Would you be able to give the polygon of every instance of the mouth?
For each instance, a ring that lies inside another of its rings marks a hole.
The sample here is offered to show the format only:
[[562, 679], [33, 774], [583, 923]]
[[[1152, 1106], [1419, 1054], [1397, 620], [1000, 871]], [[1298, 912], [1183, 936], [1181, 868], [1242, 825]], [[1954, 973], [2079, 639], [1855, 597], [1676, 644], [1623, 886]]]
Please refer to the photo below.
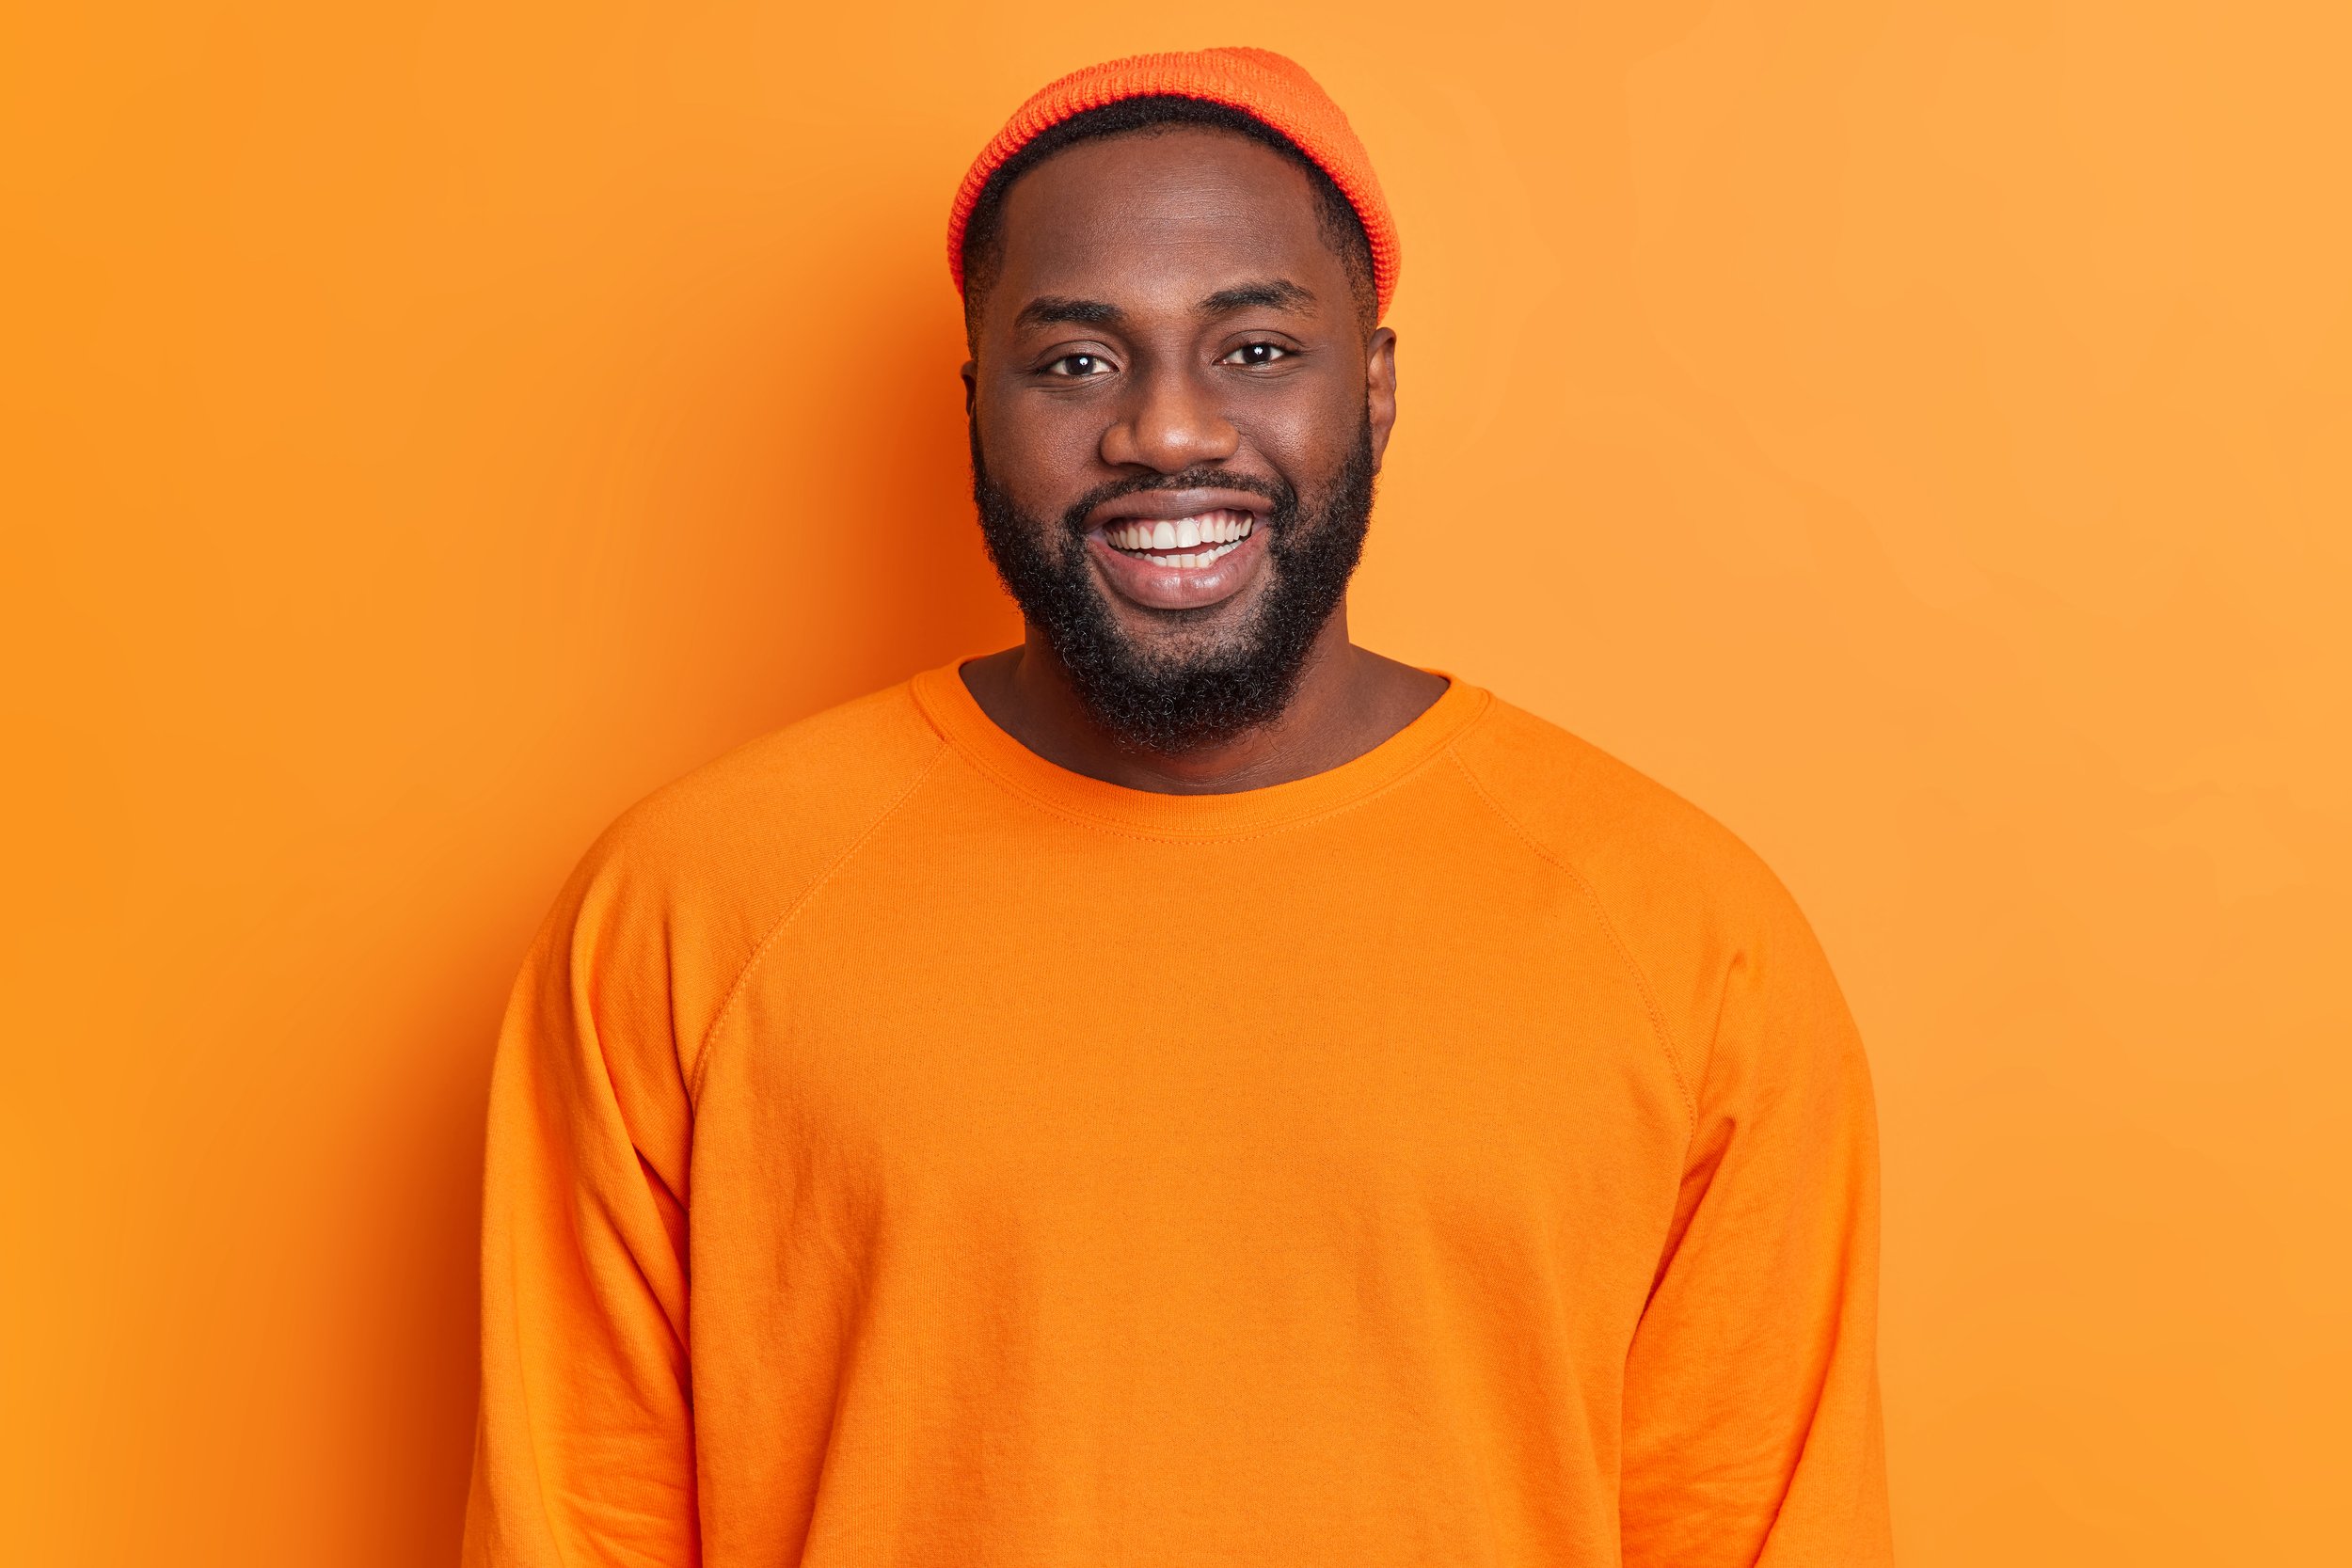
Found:
[[1104, 525], [1098, 532], [1104, 543], [1120, 555], [1159, 567], [1193, 570], [1209, 567], [1236, 550], [1254, 534], [1256, 519], [1252, 514], [1234, 509], [1217, 509], [1178, 518], [1116, 521]]
[[1257, 513], [1240, 506], [1211, 506], [1176, 516], [1124, 515], [1101, 520], [1086, 533], [1087, 548], [1107, 586], [1129, 603], [1152, 610], [1200, 610], [1233, 598], [1264, 570], [1269, 531]]

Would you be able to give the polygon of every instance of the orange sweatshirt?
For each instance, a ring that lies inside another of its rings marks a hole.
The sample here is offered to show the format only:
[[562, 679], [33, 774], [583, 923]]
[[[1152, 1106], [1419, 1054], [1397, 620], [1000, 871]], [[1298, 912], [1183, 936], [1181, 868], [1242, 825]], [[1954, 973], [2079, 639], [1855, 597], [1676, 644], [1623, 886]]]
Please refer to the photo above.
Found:
[[1051, 766], [992, 724], [950, 666], [753, 742], [633, 807], [586, 856], [536, 940], [506, 1020], [492, 1088], [484, 1265], [484, 1390], [465, 1560], [482, 1567], [1104, 1568], [1881, 1564], [1888, 1556], [1873, 1340], [1877, 1225], [1873, 1112], [1861, 1046], [1813, 934], [1772, 873], [1710, 818], [1588, 745], [1462, 682], [1381, 747], [1328, 773], [1239, 794], [1179, 797], [1121, 789]]

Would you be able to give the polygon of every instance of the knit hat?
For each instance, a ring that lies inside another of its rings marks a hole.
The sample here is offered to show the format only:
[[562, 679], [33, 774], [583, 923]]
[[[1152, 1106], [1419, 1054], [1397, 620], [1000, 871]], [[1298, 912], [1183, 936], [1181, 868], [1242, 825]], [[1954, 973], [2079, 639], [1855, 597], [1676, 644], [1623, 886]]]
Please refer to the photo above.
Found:
[[1303, 68], [1282, 55], [1256, 48], [1220, 47], [1192, 52], [1147, 54], [1090, 66], [1053, 81], [1024, 103], [972, 164], [954, 199], [946, 238], [950, 274], [960, 291], [962, 287], [962, 245], [967, 222], [990, 177], [1024, 147], [1050, 127], [1084, 112], [1126, 99], [1163, 95], [1199, 99], [1240, 110], [1279, 133], [1326, 173], [1351, 203], [1369, 239], [1378, 306], [1385, 313], [1395, 291], [1400, 256], [1394, 225], [1366, 151], [1343, 112]]

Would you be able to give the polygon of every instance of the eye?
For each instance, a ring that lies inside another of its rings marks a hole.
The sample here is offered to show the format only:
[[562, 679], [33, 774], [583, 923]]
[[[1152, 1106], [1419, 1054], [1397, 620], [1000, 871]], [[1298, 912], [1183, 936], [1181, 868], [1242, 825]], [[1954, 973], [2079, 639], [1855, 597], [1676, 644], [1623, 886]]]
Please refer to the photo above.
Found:
[[1104, 356], [1089, 353], [1077, 353], [1064, 356], [1045, 365], [1042, 369], [1047, 375], [1075, 379], [1108, 373], [1113, 368]]
[[1269, 341], [1257, 341], [1242, 345], [1225, 356], [1220, 363], [1252, 367], [1266, 366], [1293, 356], [1294, 351], [1280, 344]]

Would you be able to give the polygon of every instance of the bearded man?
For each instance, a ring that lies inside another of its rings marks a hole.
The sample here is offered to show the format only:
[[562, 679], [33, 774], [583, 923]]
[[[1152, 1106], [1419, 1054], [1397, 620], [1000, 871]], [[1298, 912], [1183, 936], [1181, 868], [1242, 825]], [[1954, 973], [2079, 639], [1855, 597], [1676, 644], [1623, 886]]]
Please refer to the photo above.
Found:
[[1289, 60], [1235, 48], [1110, 62], [1041, 89], [979, 155], [954, 203], [947, 248], [965, 305], [974, 488], [985, 544], [1026, 623], [1020, 646], [941, 669], [755, 742], [641, 802], [600, 839], [560, 896], [517, 983], [493, 1080], [485, 1247], [482, 1413], [466, 1557], [478, 1565], [1002, 1566], [1874, 1564], [1888, 1558], [1874, 1345], [1877, 1160], [1867, 1069], [1849, 1015], [1812, 933], [1773, 876], [1710, 818], [1590, 746], [1461, 680], [1356, 647], [1343, 607], [1396, 413], [1396, 232], [1363, 149], [1336, 106]]

